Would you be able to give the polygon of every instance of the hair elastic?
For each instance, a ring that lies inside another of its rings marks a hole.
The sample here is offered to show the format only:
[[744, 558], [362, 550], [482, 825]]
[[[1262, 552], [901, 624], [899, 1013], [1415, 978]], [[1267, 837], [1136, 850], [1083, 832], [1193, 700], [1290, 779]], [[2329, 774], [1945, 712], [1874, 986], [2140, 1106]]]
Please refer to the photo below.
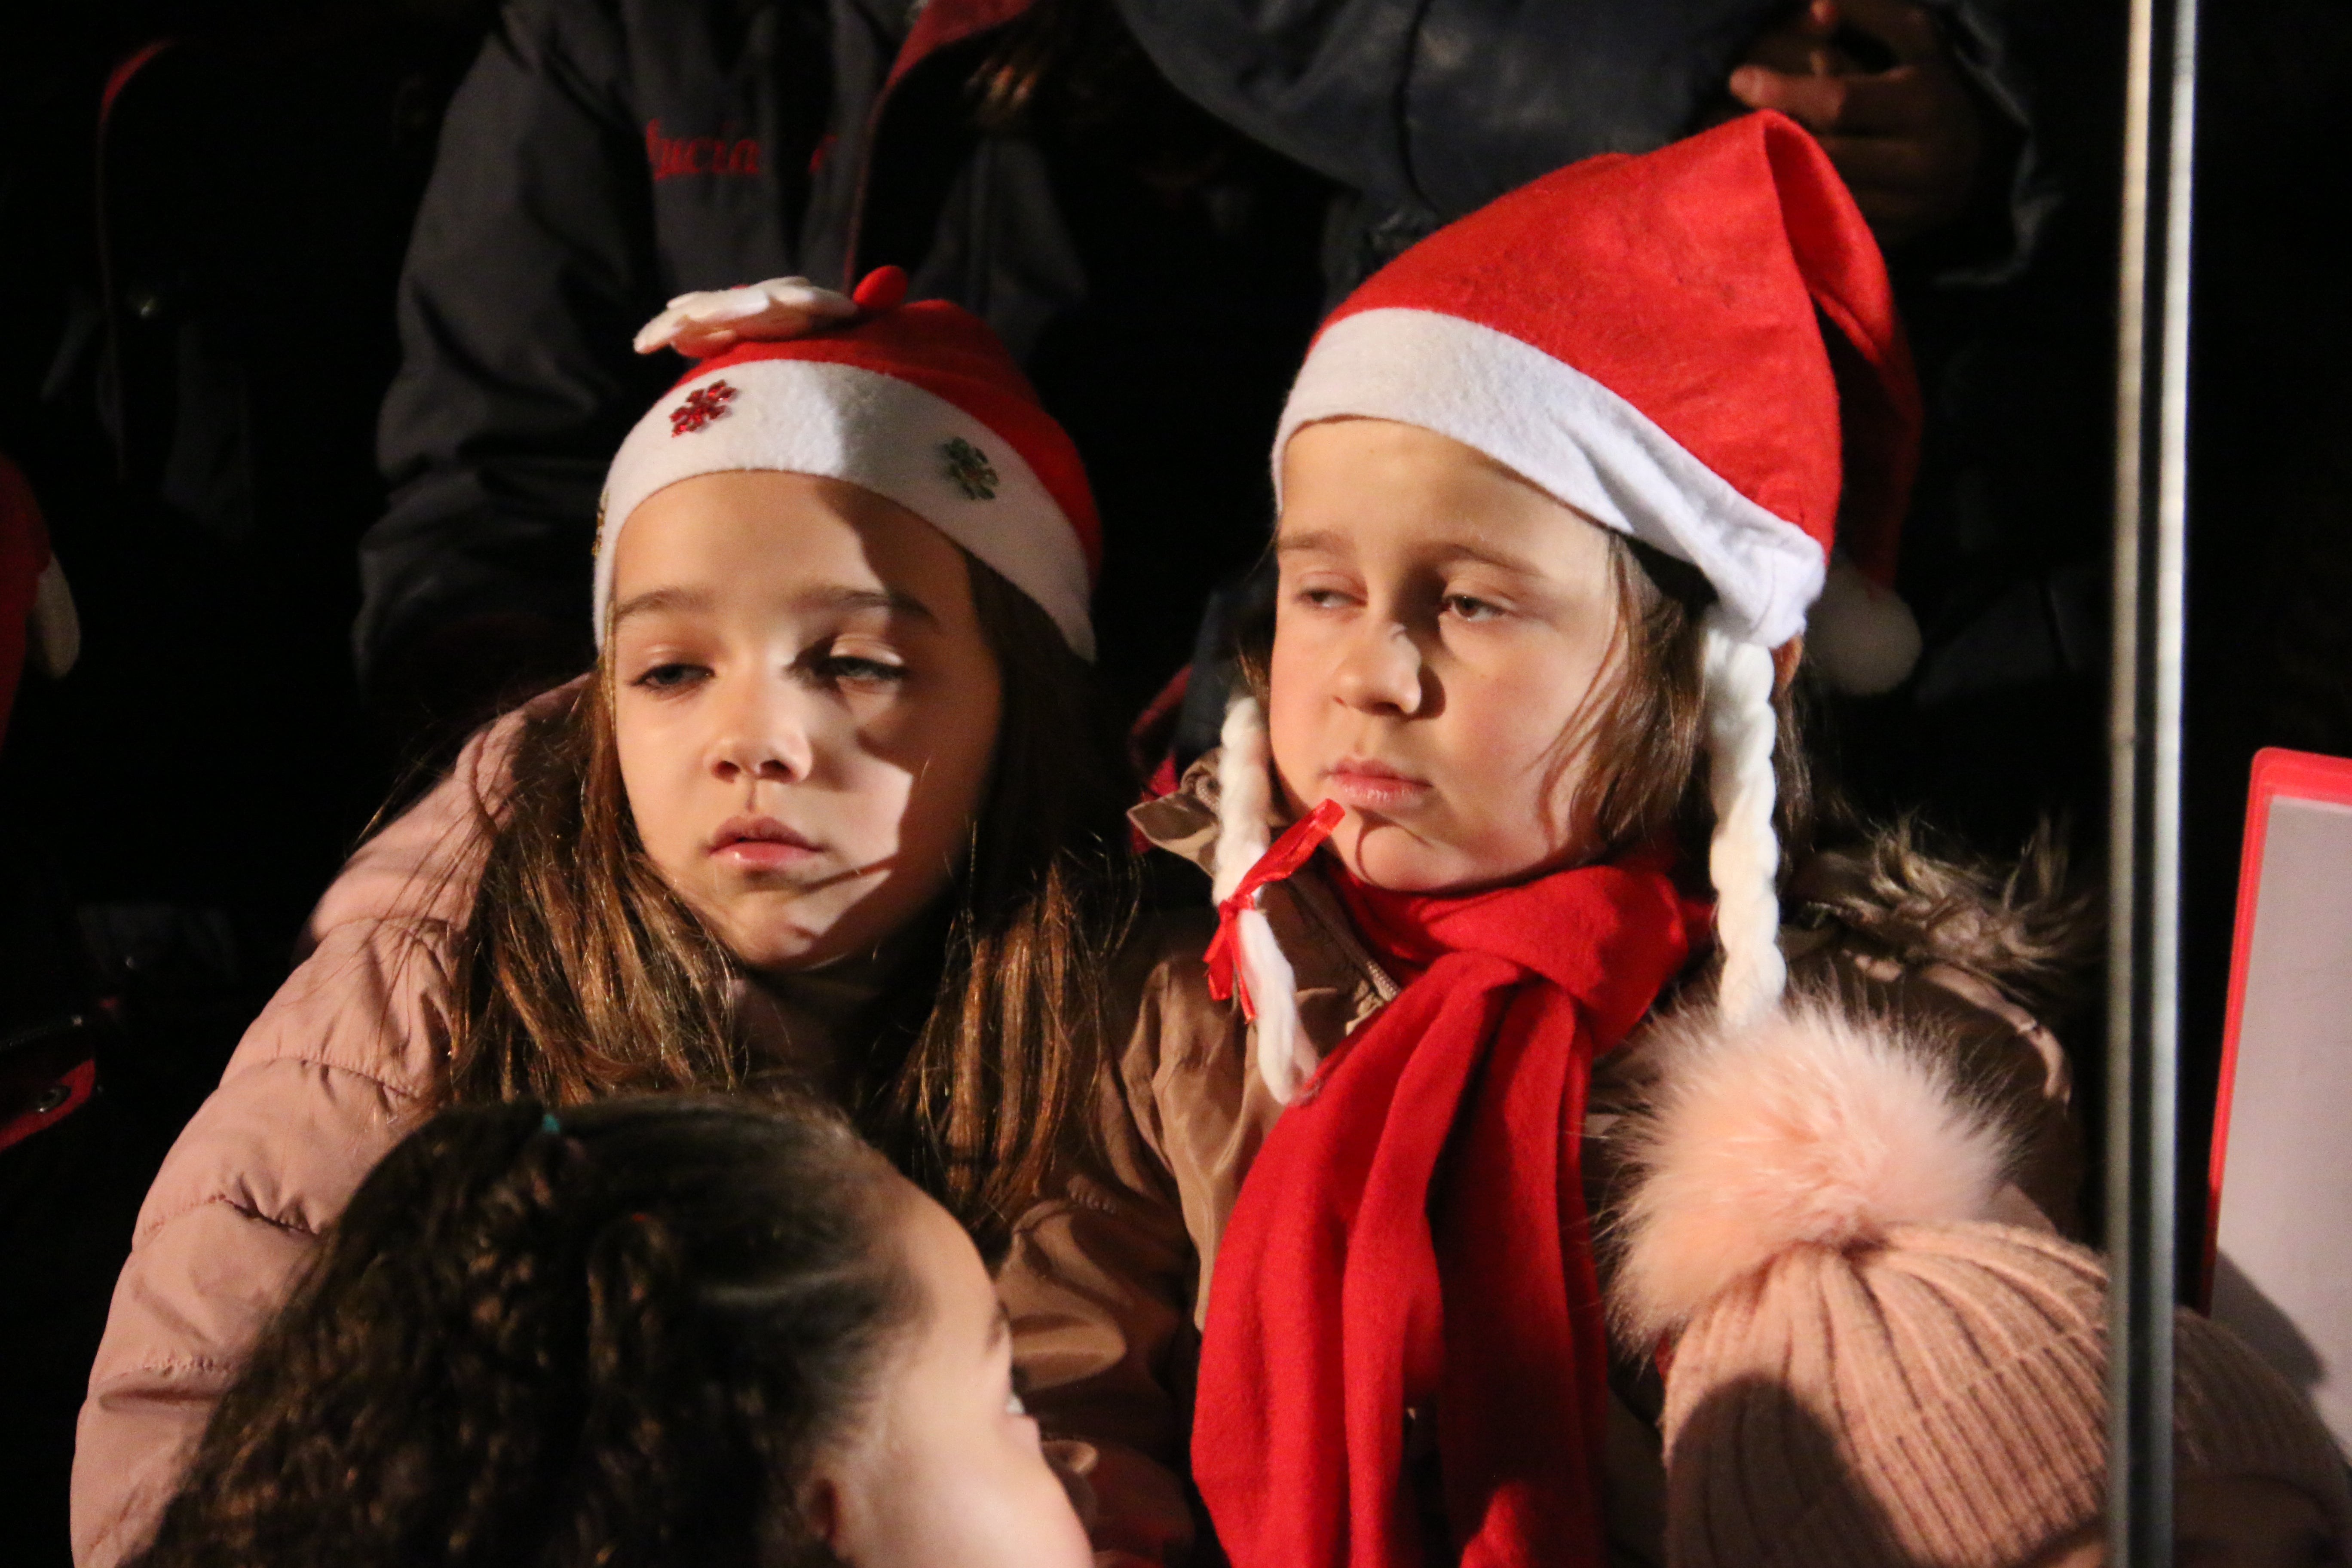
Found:
[[555, 1113], [551, 1110], [543, 1113], [541, 1122], [541, 1131], [550, 1134], [562, 1135], [562, 1129]]

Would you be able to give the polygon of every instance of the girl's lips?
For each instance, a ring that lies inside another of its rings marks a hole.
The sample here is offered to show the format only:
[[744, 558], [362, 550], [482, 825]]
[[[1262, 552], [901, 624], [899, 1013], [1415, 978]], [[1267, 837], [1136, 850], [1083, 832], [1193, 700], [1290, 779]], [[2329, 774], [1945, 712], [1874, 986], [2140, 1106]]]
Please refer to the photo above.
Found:
[[746, 870], [774, 870], [800, 866], [818, 853], [820, 847], [806, 837], [789, 828], [772, 817], [744, 816], [727, 820], [712, 837], [709, 854]]
[[714, 852], [715, 857], [747, 871], [775, 871], [798, 867], [814, 857], [816, 851], [803, 846], [772, 840], [743, 839], [721, 846]]
[[1361, 811], [1388, 812], [1409, 807], [1424, 802], [1433, 789], [1428, 783], [1409, 776], [1386, 764], [1369, 760], [1350, 758], [1328, 770], [1323, 780], [1327, 795], [1346, 806]]

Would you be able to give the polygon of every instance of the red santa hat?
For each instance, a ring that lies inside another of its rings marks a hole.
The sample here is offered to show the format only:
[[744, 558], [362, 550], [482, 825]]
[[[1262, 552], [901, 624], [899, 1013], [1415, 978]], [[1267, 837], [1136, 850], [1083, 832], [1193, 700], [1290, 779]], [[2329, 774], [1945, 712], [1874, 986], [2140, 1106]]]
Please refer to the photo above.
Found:
[[[1906, 675], [1919, 650], [1916, 625], [1887, 587], [1917, 451], [1920, 397], [1880, 251], [1820, 145], [1789, 119], [1755, 113], [1649, 154], [1596, 156], [1538, 180], [1423, 240], [1368, 280], [1324, 322], [1290, 394], [1275, 444], [1276, 483], [1289, 437], [1313, 421], [1369, 416], [1432, 429], [1486, 454], [1580, 514], [1699, 568], [1719, 598], [1708, 614], [1706, 678], [1717, 833], [1712, 853], [1727, 1010], [1758, 1011], [1779, 999], [1777, 847], [1772, 834], [1773, 647], [1800, 635], [1834, 685], [1883, 691]], [[1836, 617], [1807, 622], [1832, 571], [1837, 551]], [[1266, 829], [1240, 822], [1234, 863], [1245, 868]], [[1824, 323], [1859, 373], [1838, 377]]]
[[657, 490], [688, 478], [719, 471], [763, 470], [822, 475], [858, 485], [910, 510], [1041, 605], [1082, 658], [1095, 653], [1087, 599], [1099, 556], [1099, 524], [1079, 456], [988, 325], [949, 301], [904, 302], [905, 274], [887, 267], [868, 275], [848, 297], [793, 278], [678, 298], [636, 336], [639, 353], [668, 347], [698, 360], [625, 437], [607, 474], [598, 531], [593, 611], [601, 645], [609, 610], [614, 543], [635, 509]]

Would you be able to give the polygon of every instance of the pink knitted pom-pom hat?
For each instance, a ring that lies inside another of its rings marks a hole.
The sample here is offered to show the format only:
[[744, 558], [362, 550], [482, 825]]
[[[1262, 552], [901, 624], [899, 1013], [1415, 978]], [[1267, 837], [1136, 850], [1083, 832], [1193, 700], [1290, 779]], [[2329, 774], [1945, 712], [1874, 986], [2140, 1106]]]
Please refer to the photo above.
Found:
[[[1626, 1346], [1663, 1350], [1668, 1561], [1680, 1568], [2019, 1568], [2100, 1519], [2106, 1501], [2106, 1274], [2098, 1256], [2055, 1235], [2009, 1179], [2026, 1132], [1994, 1089], [1968, 1087], [1946, 1039], [1908, 1037], [1888, 1023], [1808, 999], [1758, 1023], [1731, 1028], [1705, 1014], [1675, 1020], [1644, 1043], [1649, 1100], [1609, 1134], [1629, 1162], [1610, 1216], [1609, 1307]], [[2305, 1400], [2224, 1327], [2183, 1309], [2176, 1316], [2176, 1448], [2183, 1479], [2275, 1481], [2305, 1496], [2340, 1549], [2352, 1546], [2352, 1497], [2342, 1458]]]

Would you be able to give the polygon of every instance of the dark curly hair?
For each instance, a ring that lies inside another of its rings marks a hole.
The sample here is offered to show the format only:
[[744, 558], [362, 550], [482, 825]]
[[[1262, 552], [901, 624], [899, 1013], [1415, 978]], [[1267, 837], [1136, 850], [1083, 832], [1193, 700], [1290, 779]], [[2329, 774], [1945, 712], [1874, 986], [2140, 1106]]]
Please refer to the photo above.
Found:
[[360, 1186], [308, 1273], [215, 1412], [183, 1486], [142, 1558], [144, 1568], [332, 1563], [337, 1568], [588, 1567], [810, 1568], [836, 1562], [803, 1516], [796, 1489], [814, 1459], [855, 1422], [887, 1347], [919, 1312], [919, 1289], [885, 1237], [889, 1169], [833, 1111], [739, 1100], [671, 1096], [616, 1100], [562, 1112], [560, 1128], [531, 1100], [446, 1110], [405, 1139]]

